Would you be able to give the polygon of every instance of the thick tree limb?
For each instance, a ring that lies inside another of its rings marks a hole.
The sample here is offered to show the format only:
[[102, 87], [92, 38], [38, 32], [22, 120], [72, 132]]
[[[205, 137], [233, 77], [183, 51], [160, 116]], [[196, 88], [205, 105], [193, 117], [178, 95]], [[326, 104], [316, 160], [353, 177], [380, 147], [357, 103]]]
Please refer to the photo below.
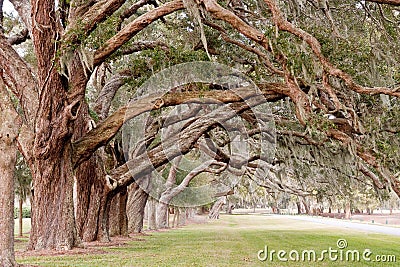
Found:
[[126, 26], [114, 36], [108, 40], [105, 44], [96, 51], [94, 57], [94, 66], [97, 66], [129, 40], [139, 32], [153, 22], [162, 17], [169, 14], [184, 8], [183, 1], [181, 0], [175, 0], [165, 4], [146, 13], [140, 16]]
[[68, 45], [73, 44], [78, 44], [82, 41], [79, 39], [82, 32], [86, 35], [93, 31], [101, 21], [102, 22], [107, 19], [108, 16], [112, 14], [126, 2], [123, 0], [107, 0], [95, 1], [92, 0], [88, 1], [71, 1], [71, 13], [69, 17], [69, 24], [66, 29], [66, 33], [63, 39], [64, 43]]
[[362, 173], [367, 176], [372, 180], [374, 184], [377, 188], [382, 189], [384, 188], [384, 186], [377, 175], [374, 173], [367, 167], [363, 164], [360, 164], [359, 168]]
[[[222, 20], [228, 23], [233, 27], [239, 32], [250, 39], [261, 45], [266, 51], [273, 52], [269, 45], [269, 41], [263, 33], [249, 25], [237, 16], [232, 12], [222, 7], [214, 0], [203, 0], [202, 2], [205, 6], [207, 11], [216, 19]], [[309, 103], [307, 96], [299, 87], [295, 79], [289, 73], [287, 69], [285, 71], [285, 60], [283, 55], [279, 55], [278, 60], [282, 61], [283, 72], [278, 72], [280, 75], [284, 74], [287, 85], [286, 91], [285, 95], [289, 96], [296, 105], [296, 115], [299, 121], [303, 125], [305, 125], [310, 112], [310, 108]], [[274, 67], [271, 63], [269, 67]]]
[[[169, 185], [167, 189], [167, 190], [162, 193], [159, 201], [165, 204], [169, 204], [172, 199], [179, 194], [185, 190], [185, 189], [189, 184], [192, 180], [194, 178], [199, 174], [205, 172], [213, 173], [216, 174], [220, 173], [224, 170], [226, 169], [227, 165], [226, 163], [219, 162], [215, 160], [210, 160], [205, 162], [191, 171], [185, 177], [181, 183], [177, 186]], [[219, 166], [218, 168], [213, 168], [211, 167], [212, 165]]]
[[[121, 108], [107, 118], [94, 129], [87, 133], [88, 134], [74, 143], [74, 165], [76, 166], [86, 159], [98, 148], [104, 145], [113, 138], [126, 120], [133, 118], [145, 112], [169, 106], [173, 106], [185, 103], [222, 103], [240, 102], [256, 95], [246, 88], [237, 88], [237, 89], [226, 91], [216, 90], [201, 92], [197, 92], [191, 91], [187, 92], [150, 95], [139, 99], [130, 105]], [[272, 93], [282, 87], [286, 86], [281, 84], [270, 84], [269, 90], [262, 90], [266, 101], [282, 97], [280, 94]]]
[[180, 155], [188, 153], [193, 146], [202, 135], [212, 126], [230, 119], [240, 113], [254, 106], [264, 103], [264, 101], [258, 97], [254, 97], [248, 100], [248, 105], [234, 105], [235, 103], [225, 106], [221, 106], [222, 110], [218, 109], [205, 116], [199, 118], [192, 123], [190, 127], [186, 128], [178, 135], [166, 140], [162, 146], [158, 146], [147, 153], [145, 153], [138, 157], [129, 161], [125, 164], [113, 171], [111, 175], [118, 184], [118, 188], [126, 186], [133, 182], [137, 179], [157, 168]]
[[16, 266], [14, 248], [14, 220], [13, 216], [14, 202], [14, 169], [16, 161], [16, 139], [20, 125], [19, 117], [13, 106], [12, 101], [1, 78], [0, 79], [0, 126], [0, 149], [1, 153], [0, 158], [0, 173], [1, 177], [0, 184], [0, 212], [1, 216], [0, 231], [0, 265], [5, 266]]
[[136, 2], [128, 8], [120, 15], [120, 19], [123, 20], [128, 18], [137, 12], [137, 10], [150, 2], [152, 0], [140, 0]]
[[124, 71], [116, 74], [111, 77], [106, 83], [100, 92], [95, 102], [94, 107], [93, 107], [95, 112], [99, 115], [99, 120], [103, 120], [108, 116], [109, 110], [111, 106], [111, 103], [116, 93], [121, 86], [125, 84], [125, 79], [130, 76], [131, 73], [128, 71]]
[[38, 103], [37, 82], [28, 65], [23, 61], [15, 50], [11, 46], [6, 38], [0, 35], [0, 69], [4, 70], [4, 74], [9, 78], [4, 80], [11, 84], [7, 84], [18, 99], [22, 108], [26, 121], [32, 127], [38, 107]]
[[313, 36], [307, 32], [295, 26], [291, 23], [286, 20], [281, 11], [276, 4], [274, 0], [263, 0], [269, 7], [272, 13], [274, 22], [280, 30], [286, 31], [292, 34], [305, 41], [309, 46], [313, 52], [317, 57], [324, 68], [330, 75], [337, 77], [341, 79], [345, 82], [349, 89], [358, 93], [371, 95], [384, 94], [393, 96], [400, 97], [400, 88], [391, 89], [384, 87], [364, 87], [358, 84], [354, 81], [350, 75], [334, 66], [322, 53], [321, 46], [317, 39]]
[[250, 39], [256, 42], [266, 49], [267, 51], [271, 51], [269, 45], [268, 40], [265, 35], [261, 32], [252, 27], [232, 12], [226, 9], [221, 6], [214, 0], [202, 0], [201, 2], [203, 3], [207, 11], [211, 13], [212, 16], [216, 19], [222, 20], [228, 23], [238, 31]]

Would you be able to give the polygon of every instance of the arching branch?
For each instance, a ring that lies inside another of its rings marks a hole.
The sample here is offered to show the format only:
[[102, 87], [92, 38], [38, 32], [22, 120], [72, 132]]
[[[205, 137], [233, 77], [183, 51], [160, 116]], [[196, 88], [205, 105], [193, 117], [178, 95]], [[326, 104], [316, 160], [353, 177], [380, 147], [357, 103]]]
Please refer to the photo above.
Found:
[[4, 80], [12, 91], [19, 101], [27, 123], [31, 126], [33, 125], [36, 112], [38, 108], [38, 103], [37, 82], [30, 68], [21, 58], [18, 54], [12, 47], [4, 36], [0, 35], [0, 67], [3, 71], [2, 75], [8, 76]]
[[100, 64], [108, 57], [139, 32], [153, 22], [162, 17], [169, 14], [184, 8], [183, 1], [181, 0], [174, 0], [165, 4], [146, 13], [140, 16], [130, 23], [123, 27], [121, 31], [120, 31], [106, 42], [106, 43], [95, 52], [94, 59], [94, 67]]
[[388, 88], [384, 87], [365, 87], [357, 84], [349, 74], [334, 66], [322, 53], [321, 46], [318, 40], [313, 36], [307, 32], [297, 27], [285, 19], [281, 11], [274, 0], [263, 0], [269, 7], [272, 13], [274, 22], [280, 30], [286, 31], [294, 35], [303, 40], [307, 43], [326, 71], [326, 72], [335, 77], [342, 79], [351, 90], [361, 94], [374, 95], [381, 94], [392, 95], [390, 96], [400, 97], [400, 87], [393, 89]]
[[80, 34], [87, 35], [95, 29], [99, 23], [107, 19], [108, 16], [112, 14], [126, 2], [123, 0], [107, 0], [95, 1], [91, 0], [89, 1], [71, 1], [71, 11], [69, 24], [66, 29], [66, 33], [63, 39], [64, 43], [69, 45], [72, 44], [78, 44], [82, 41], [79, 39]]
[[[240, 102], [257, 95], [247, 88], [237, 88], [237, 89], [225, 91], [219, 90], [214, 90], [202, 92], [194, 91], [175, 93], [150, 95], [137, 100], [130, 105], [121, 108], [107, 118], [94, 129], [90, 131], [83, 137], [74, 143], [74, 163], [75, 167], [85, 160], [98, 148], [104, 145], [115, 136], [126, 120], [133, 118], [145, 112], [165, 107], [178, 105], [184, 103], [222, 103]], [[273, 93], [281, 87], [285, 86], [281, 84], [270, 84], [270, 88], [262, 90], [264, 94], [264, 100], [272, 100], [277, 98], [281, 99], [281, 94]]]

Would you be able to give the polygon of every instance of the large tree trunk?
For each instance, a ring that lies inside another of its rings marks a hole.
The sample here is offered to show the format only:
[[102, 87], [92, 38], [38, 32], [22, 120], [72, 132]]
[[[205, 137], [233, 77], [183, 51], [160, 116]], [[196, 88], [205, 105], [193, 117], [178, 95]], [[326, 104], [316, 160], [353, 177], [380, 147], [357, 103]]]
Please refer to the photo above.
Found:
[[149, 195], [140, 187], [135, 183], [129, 187], [128, 192], [127, 217], [128, 215], [128, 228], [129, 232], [138, 233], [142, 233], [143, 229], [143, 225], [145, 208], [147, 201]]
[[168, 204], [165, 203], [160, 201], [160, 202], [157, 203], [156, 212], [156, 220], [157, 228], [159, 229], [163, 229], [168, 228], [168, 215], [169, 209]]
[[0, 265], [4, 267], [10, 267], [16, 265], [14, 253], [14, 170], [16, 159], [16, 139], [18, 132], [17, 115], [13, 108], [9, 98], [0, 79], [0, 152], [0, 218]]
[[81, 165], [76, 172], [76, 193], [77, 197], [76, 204], [76, 222], [79, 235], [83, 241], [88, 242], [102, 239], [101, 219], [100, 216], [105, 200], [104, 187], [105, 189], [105, 173], [100, 163], [102, 160], [96, 152], [89, 160]]
[[72, 247], [80, 245], [80, 240], [77, 235], [75, 224], [73, 200], [73, 171], [71, 163], [70, 152], [69, 148], [65, 147], [60, 157], [55, 156], [35, 162], [35, 168], [33, 172], [34, 190], [34, 194], [32, 210], [32, 225], [29, 248], [33, 250], [46, 249], [54, 249], [61, 250], [72, 249]]
[[128, 196], [126, 187], [125, 190], [120, 191], [112, 200], [110, 206], [109, 220], [110, 222], [109, 232], [110, 236], [119, 236], [117, 235], [127, 236], [128, 234], [128, 220], [126, 212], [127, 200]]
[[[104, 167], [105, 163], [102, 156], [103, 150], [101, 149], [95, 152], [90, 159], [84, 162], [75, 170], [76, 186], [76, 222], [78, 234], [84, 242], [89, 242], [102, 239], [102, 235], [103, 233], [101, 225], [101, 211], [104, 207], [106, 197], [105, 193], [106, 182], [105, 177], [106, 173]], [[90, 130], [92, 121], [89, 116], [88, 104], [84, 103], [81, 107], [80, 116], [75, 122], [74, 139], [77, 139], [81, 137]], [[114, 166], [106, 166], [111, 168]], [[116, 163], [111, 163], [107, 165], [114, 164]]]
[[147, 211], [148, 219], [148, 229], [151, 230], [155, 230], [157, 229], [156, 218], [156, 208], [157, 200], [151, 197], [148, 201], [147, 205], [148, 209]]
[[86, 74], [78, 49], [63, 52], [70, 54], [65, 62], [68, 72], [65, 77], [58, 72], [65, 65], [60, 62], [63, 56], [59, 54], [59, 38], [62, 34], [60, 20], [54, 17], [56, 5], [51, 1], [37, 0], [32, 2], [32, 14], [35, 14], [35, 25], [43, 25], [32, 27], [32, 39], [37, 61], [37, 78], [40, 97], [34, 125], [35, 133], [33, 149], [33, 158], [30, 164], [33, 179], [34, 195], [32, 209], [32, 226], [29, 244], [28, 248], [33, 250], [44, 249], [70, 249], [81, 244], [80, 239], [77, 234], [74, 213], [73, 194], [74, 172], [72, 146], [71, 142], [74, 131], [74, 124], [77, 119], [84, 115], [79, 112], [84, 99], [86, 85], [89, 78]]
[[182, 226], [186, 225], [187, 215], [187, 208], [183, 207], [179, 207], [178, 210], [179, 208], [178, 219], [179, 217], [177, 224], [177, 226]]

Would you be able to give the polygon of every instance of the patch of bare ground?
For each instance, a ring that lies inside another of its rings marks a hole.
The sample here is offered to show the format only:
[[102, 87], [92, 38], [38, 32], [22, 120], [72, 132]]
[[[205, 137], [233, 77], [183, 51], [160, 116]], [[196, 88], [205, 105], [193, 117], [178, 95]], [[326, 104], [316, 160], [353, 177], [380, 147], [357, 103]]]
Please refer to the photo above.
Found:
[[[74, 248], [70, 250], [48, 250], [26, 251], [17, 251], [15, 256], [22, 257], [28, 257], [35, 256], [33, 257], [44, 256], [57, 256], [76, 255], [80, 255], [107, 254], [108, 252], [102, 249], [105, 249], [103, 248], [119, 247], [123, 246], [127, 244], [127, 242], [136, 241], [144, 241], [144, 239], [133, 237], [116, 236], [112, 237], [110, 242], [92, 241], [94, 242], [84, 242], [83, 247]], [[23, 267], [30, 267], [30, 265], [26, 265]]]
[[[84, 242], [82, 247], [74, 248], [70, 250], [56, 250], [20, 251], [16, 251], [16, 257], [30, 257], [53, 256], [66, 256], [83, 255], [104, 254], [111, 253], [104, 248], [121, 247], [127, 245], [128, 242], [137, 241], [144, 241], [146, 240], [140, 237], [150, 236], [152, 232], [156, 232], [169, 231], [175, 228], [166, 228], [168, 229], [148, 230], [142, 233], [131, 233], [128, 237], [124, 236], [116, 236], [112, 237], [110, 242], [92, 241], [94, 242]], [[192, 224], [203, 224], [207, 222], [207, 216], [203, 215], [197, 215], [192, 218], [186, 219], [185, 225]], [[21, 267], [42, 267], [37, 265], [18, 265]], [[16, 239], [15, 242], [24, 242]]]

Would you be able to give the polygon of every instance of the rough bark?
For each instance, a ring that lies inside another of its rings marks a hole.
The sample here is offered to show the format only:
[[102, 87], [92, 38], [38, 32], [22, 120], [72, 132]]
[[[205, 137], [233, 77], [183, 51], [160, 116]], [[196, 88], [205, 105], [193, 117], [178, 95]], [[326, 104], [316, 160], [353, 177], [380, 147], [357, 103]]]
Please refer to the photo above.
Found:
[[[75, 170], [76, 188], [76, 193], [77, 197], [75, 205], [76, 207], [76, 224], [78, 233], [82, 240], [86, 242], [97, 240], [101, 240], [103, 232], [101, 226], [101, 210], [104, 208], [106, 196], [104, 193], [106, 185], [106, 181], [104, 178], [106, 174], [102, 155], [103, 150], [98, 150], [88, 160], [84, 162]], [[79, 138], [89, 131], [92, 123], [88, 113], [88, 107], [86, 103], [83, 103], [80, 110], [81, 116], [75, 121], [74, 138]]]
[[0, 203], [0, 265], [6, 267], [16, 266], [14, 250], [14, 170], [16, 159], [16, 138], [18, 134], [18, 116], [14, 110], [10, 99], [1, 79], [0, 80], [0, 146], [0, 196], [1, 194]]
[[90, 1], [86, 2], [83, 2], [79, 0], [72, 0], [70, 6], [70, 12], [68, 20], [68, 26], [64, 37], [65, 43], [72, 44], [78, 44], [82, 41], [80, 38], [80, 34], [84, 34], [87, 35], [95, 29], [99, 23], [105, 20], [109, 16], [114, 13], [117, 9], [123, 5], [125, 1], [121, 0], [103, 0], [94, 2]]
[[147, 201], [148, 195], [144, 190], [135, 183], [133, 183], [128, 190], [128, 202], [127, 206], [128, 226], [128, 231], [134, 233], [142, 233], [143, 229], [144, 214]]
[[109, 222], [110, 220], [109, 235], [112, 236], [128, 236], [128, 220], [126, 212], [127, 201], [128, 197], [127, 190], [125, 189], [120, 192], [115, 196], [113, 198], [110, 205]]
[[77, 230], [83, 241], [88, 242], [96, 240], [101, 240], [102, 231], [100, 214], [104, 204], [105, 195], [104, 194], [105, 182], [104, 178], [105, 174], [101, 164], [103, 162], [100, 156], [95, 153], [88, 161], [84, 163], [77, 169], [76, 174], [77, 199], [76, 206], [76, 218]]
[[164, 16], [184, 8], [183, 1], [181, 0], [177, 0], [168, 2], [163, 5], [148, 12], [140, 16], [128, 24], [120, 31], [110, 39], [101, 47], [97, 50], [94, 56], [94, 64], [95, 66], [101, 63], [109, 56], [139, 32], [147, 26], [156, 20]]
[[159, 202], [157, 203], [156, 212], [156, 219], [157, 229], [163, 229], [168, 228], [169, 223], [168, 222], [168, 216], [169, 208], [168, 204], [167, 204], [163, 202]]
[[39, 100], [37, 82], [30, 68], [21, 58], [8, 41], [9, 40], [2, 35], [0, 35], [0, 65], [3, 70], [1, 74], [9, 78], [5, 80], [8, 86], [19, 100], [25, 118], [28, 125], [32, 125], [38, 108], [38, 98]]
[[[92, 2], [71, 1], [71, 22], [66, 35], [60, 29], [59, 20], [56, 15], [54, 2], [41, 0], [32, 2], [32, 11], [30, 12], [29, 2], [24, 0], [12, 0], [27, 27], [31, 30], [38, 61], [38, 74], [33, 76], [24, 64], [20, 64], [20, 57], [15, 53], [10, 53], [8, 41], [0, 36], [0, 64], [11, 84], [20, 90], [14, 93], [19, 99], [28, 122], [36, 121], [35, 132], [34, 158], [29, 161], [32, 168], [37, 199], [34, 203], [32, 240], [34, 248], [70, 248], [76, 240], [72, 230], [61, 227], [56, 229], [59, 225], [65, 223], [74, 229], [73, 214], [71, 210], [71, 198], [73, 169], [85, 160], [89, 159], [95, 150], [109, 141], [121, 127], [126, 109], [119, 110], [116, 115], [80, 140], [74, 145], [76, 152], [70, 149], [70, 132], [79, 104], [79, 94], [66, 94], [70, 89], [81, 94], [80, 99], [84, 94], [85, 84], [87, 79], [73, 71], [69, 71], [71, 76], [67, 86], [64, 78], [57, 74], [55, 63], [57, 58], [56, 51], [60, 36], [66, 36], [65, 42], [77, 43], [81, 42], [74, 34], [87, 35], [102, 21], [121, 6], [125, 2], [120, 0]], [[341, 78], [353, 91], [365, 94], [386, 94], [399, 97], [399, 90], [390, 90], [386, 88], [367, 88], [356, 85], [349, 75], [336, 68], [322, 55], [319, 44], [316, 39], [287, 21], [278, 8], [274, 1], [265, 0], [269, 7], [277, 28], [289, 32], [305, 41], [330, 75]], [[119, 33], [104, 44], [95, 54], [95, 64], [100, 64], [138, 32], [157, 19], [183, 7], [182, 1], [171, 1], [139, 17], [126, 25]], [[265, 50], [269, 51], [268, 42], [263, 33], [255, 30], [247, 23], [234, 14], [218, 5], [216, 1], [204, 0], [205, 7], [214, 18], [221, 19], [230, 24], [238, 31], [262, 46]], [[279, 93], [289, 95], [298, 107], [308, 103], [307, 97], [299, 91], [291, 76], [286, 75], [287, 85]], [[135, 111], [127, 111], [130, 115], [168, 105], [168, 99], [157, 96], [140, 103], [144, 106], [134, 106]], [[381, 167], [378, 163], [368, 163], [378, 170], [380, 175], [387, 178], [400, 197], [400, 181]], [[151, 160], [159, 166], [166, 163], [167, 154], [155, 149]], [[332, 130], [327, 135], [348, 144], [351, 138], [339, 130]], [[124, 177], [118, 181], [118, 190], [121, 190], [135, 179]], [[186, 135], [189, 141], [183, 148], [189, 150], [197, 139]], [[189, 133], [198, 137], [206, 128], [199, 128]], [[374, 1], [375, 2], [399, 5], [397, 0]], [[37, 229], [42, 225], [54, 232], [49, 234]], [[306, 116], [299, 111], [298, 119], [304, 124]], [[104, 210], [111, 209], [108, 202], [112, 194], [107, 196]], [[149, 166], [139, 166], [138, 171], [146, 173]], [[41, 108], [32, 108], [29, 103], [39, 103]], [[37, 77], [39, 86], [35, 89], [36, 80], [31, 77]], [[58, 221], [55, 219], [58, 215], [65, 216]], [[365, 160], [360, 151], [358, 146], [357, 153]], [[102, 222], [107, 221], [107, 217], [101, 217]], [[173, 156], [178, 153], [171, 149]], [[226, 96], [228, 92], [221, 92]], [[203, 97], [206, 93], [200, 92]], [[70, 163], [72, 157], [74, 164]], [[79, 77], [75, 82], [74, 77]], [[32, 98], [27, 94], [32, 93]], [[35, 24], [31, 28], [30, 23]]]
[[[49, 249], [56, 249], [60, 250], [71, 249], [81, 243], [76, 231], [73, 200], [73, 192], [74, 174], [73, 165], [71, 161], [72, 155], [71, 139], [72, 135], [73, 123], [79, 115], [80, 102], [83, 97], [82, 92], [85, 88], [87, 80], [83, 79], [84, 75], [82, 67], [76, 56], [69, 66], [71, 75], [69, 84], [65, 84], [65, 80], [57, 71], [54, 65], [54, 44], [56, 36], [52, 29], [57, 29], [58, 25], [47, 15], [55, 13], [50, 2], [38, 1], [33, 8], [41, 7], [41, 11], [36, 17], [36, 23], [43, 25], [54, 25], [42, 29], [38, 26], [33, 28], [34, 45], [37, 55], [39, 84], [41, 89], [41, 93], [35, 126], [34, 161], [31, 168], [35, 195], [32, 210], [32, 229], [28, 248], [32, 250]], [[67, 93], [69, 89], [74, 92], [74, 97], [68, 97]]]
[[124, 79], [130, 76], [130, 72], [128, 71], [123, 71], [125, 72], [120, 72], [112, 76], [107, 82], [101, 90], [96, 100], [93, 108], [94, 110], [98, 115], [100, 120], [103, 120], [108, 116], [112, 101], [116, 93], [121, 86], [125, 83]]
[[33, 172], [34, 190], [34, 198], [32, 210], [32, 227], [29, 246], [31, 250], [50, 249], [67, 250], [80, 245], [80, 240], [77, 235], [75, 224], [73, 200], [73, 173], [70, 159], [71, 153], [67, 146], [58, 157], [57, 154], [53, 157], [40, 160], [36, 160], [35, 168]]
[[157, 200], [151, 197], [152, 198], [148, 199], [147, 206], [148, 224], [148, 229], [151, 230], [155, 230], [157, 229], [156, 218], [156, 210]]

